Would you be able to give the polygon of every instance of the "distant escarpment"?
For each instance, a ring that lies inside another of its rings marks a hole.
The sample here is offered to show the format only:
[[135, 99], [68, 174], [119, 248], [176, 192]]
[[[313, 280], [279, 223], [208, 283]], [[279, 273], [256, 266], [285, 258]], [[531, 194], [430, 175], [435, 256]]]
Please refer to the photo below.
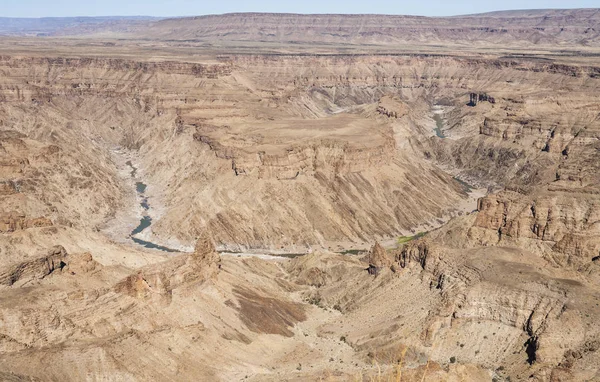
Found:
[[50, 32], [55, 35], [91, 35], [175, 41], [227, 41], [329, 44], [357, 45], [362, 44], [376, 45], [407, 44], [504, 44], [514, 46], [549, 45], [566, 45], [597, 46], [599, 39], [597, 25], [600, 15], [597, 9], [570, 9], [560, 10], [514, 11], [451, 17], [434, 17], [363, 14], [349, 15], [337, 14], [309, 15], [299, 14], [239, 13], [167, 19], [154, 21], [122, 20], [99, 23], [84, 23], [67, 28], [58, 28]]

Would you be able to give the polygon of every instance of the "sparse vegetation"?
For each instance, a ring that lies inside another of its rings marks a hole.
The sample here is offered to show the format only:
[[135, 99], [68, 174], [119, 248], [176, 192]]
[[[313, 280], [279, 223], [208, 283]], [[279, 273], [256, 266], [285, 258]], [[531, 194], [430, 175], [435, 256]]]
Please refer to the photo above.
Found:
[[368, 251], [365, 250], [357, 249], [348, 249], [350, 250], [345, 250], [337, 253], [339, 253], [345, 255], [359, 255], [364, 253]]
[[320, 308], [323, 308], [321, 296], [319, 294], [315, 294], [306, 299], [306, 302], [312, 305], [314, 305]]
[[426, 232], [422, 232], [412, 236], [401, 236], [397, 238], [397, 244], [400, 245], [405, 244], [411, 241], [416, 240], [423, 237], [428, 233]]

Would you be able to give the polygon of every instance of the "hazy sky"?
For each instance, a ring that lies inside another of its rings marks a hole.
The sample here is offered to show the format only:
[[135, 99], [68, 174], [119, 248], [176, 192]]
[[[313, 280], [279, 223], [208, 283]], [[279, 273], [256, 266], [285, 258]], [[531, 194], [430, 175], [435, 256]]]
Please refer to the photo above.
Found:
[[365, 13], [402, 14], [436, 16], [465, 14], [507, 9], [566, 8], [600, 8], [600, 0], [513, 0], [491, 1], [471, 0], [467, 1], [419, 0], [404, 1], [400, 0], [295, 0], [291, 1], [277, 0], [0, 0], [0, 16], [7, 17], [84, 16], [133, 15], [166, 16], [179, 16], [213, 14], [232, 12], [282, 12], [305, 13]]

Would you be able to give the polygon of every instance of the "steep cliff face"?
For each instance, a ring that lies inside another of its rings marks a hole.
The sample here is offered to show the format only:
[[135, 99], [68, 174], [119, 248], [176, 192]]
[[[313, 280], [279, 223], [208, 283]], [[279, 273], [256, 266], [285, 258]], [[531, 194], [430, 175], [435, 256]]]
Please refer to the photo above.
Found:
[[[392, 130], [350, 115], [322, 119], [318, 121], [310, 120], [293, 120], [283, 121], [268, 129], [260, 125], [244, 127], [256, 133], [249, 138], [241, 136], [242, 131], [233, 131], [229, 126], [220, 128], [212, 126], [197, 127], [193, 138], [209, 146], [217, 158], [231, 159], [232, 171], [237, 175], [252, 175], [261, 178], [292, 179], [301, 175], [313, 176], [316, 172], [329, 173], [335, 176], [365, 171], [375, 166], [389, 165], [395, 154], [395, 143]], [[372, 134], [369, 141], [357, 142], [360, 136], [368, 133]], [[307, 132], [311, 132], [307, 138], [301, 135]]]
[[28, 261], [11, 266], [4, 266], [0, 275], [0, 285], [7, 287], [15, 285], [24, 284], [41, 279], [51, 274], [55, 271], [61, 272], [67, 265], [67, 254], [65, 249], [60, 246], [55, 246], [49, 250], [47, 256], [43, 256], [32, 261]]
[[[505, 165], [523, 166], [514, 171], [504, 184], [508, 190], [484, 198], [479, 204], [479, 213], [470, 234], [482, 243], [525, 241], [534, 246], [538, 245], [554, 248], [548, 256], [561, 265], [569, 264], [578, 267], [588, 263], [597, 255], [598, 217], [598, 203], [597, 198], [599, 183], [596, 174], [598, 170], [597, 151], [597, 135], [600, 128], [598, 117], [600, 103], [595, 97], [595, 92], [590, 89], [589, 94], [556, 94], [551, 97], [541, 96], [529, 96], [527, 100], [516, 103], [509, 101], [505, 107], [510, 126], [486, 118], [481, 126], [481, 134], [522, 146], [521, 155], [512, 157]], [[569, 111], [577, 101], [582, 102], [575, 113]], [[525, 115], [527, 119], [518, 119]]]
[[590, 263], [598, 254], [600, 243], [598, 239], [599, 235], [600, 208], [597, 195], [575, 194], [563, 192], [550, 192], [542, 195], [528, 196], [516, 193], [504, 193], [486, 197], [480, 201], [478, 217], [470, 231], [470, 236], [485, 244], [496, 244], [505, 242], [529, 240], [542, 244], [552, 248], [553, 252], [549, 256], [559, 264], [577, 267]]
[[[520, 249], [496, 247], [464, 249], [459, 252], [446, 246], [439, 246], [426, 241], [421, 241], [408, 245], [397, 254], [396, 261], [400, 269], [422, 269], [424, 282], [428, 282], [431, 288], [439, 291], [443, 303], [430, 313], [423, 337], [430, 346], [450, 338], [465, 342], [455, 349], [458, 358], [468, 361], [475, 361], [482, 354], [511, 360], [520, 357], [530, 364], [537, 364], [539, 370], [563, 362], [568, 353], [565, 348], [577, 349], [595, 338], [599, 333], [586, 331], [589, 324], [590, 295], [578, 292], [588, 284], [574, 272], [549, 269], [537, 255]], [[485, 346], [485, 340], [494, 338], [500, 332], [513, 338], [504, 344], [502, 339], [492, 348]], [[473, 357], [473, 345], [468, 337], [474, 335], [480, 338], [480, 344]], [[509, 366], [509, 372], [518, 373], [520, 366]], [[511, 353], [511, 348], [519, 350]]]
[[[15, 193], [16, 175], [47, 160], [67, 161], [74, 157], [68, 148], [75, 147], [83, 165], [81, 173], [68, 175], [69, 191], [90, 199], [99, 195], [84, 192], [98, 183], [111, 184], [94, 204], [94, 209], [71, 211], [57, 202], [58, 212], [12, 209], [28, 219], [44, 217], [60, 224], [104, 226], [121, 206], [115, 195], [124, 195], [107, 149], [119, 146], [138, 150], [140, 170], [152, 186], [147, 193], [165, 208], [157, 209], [151, 233], [160, 241], [191, 246], [196, 233], [208, 226], [219, 245], [299, 249], [315, 244], [350, 242], [360, 243], [373, 236], [384, 238], [405, 234], [424, 224], [437, 225], [437, 220], [449, 216], [454, 205], [465, 196], [461, 186], [434, 167], [441, 164], [475, 184], [506, 185], [526, 193], [533, 184], [553, 180], [551, 187], [568, 187], [578, 181], [592, 187], [596, 179], [592, 164], [578, 172], [579, 157], [593, 164], [598, 105], [591, 94], [598, 86], [594, 68], [505, 60], [466, 59], [443, 57], [359, 57], [227, 56], [218, 65], [169, 62], [138, 62], [116, 59], [1, 58], [7, 75], [2, 85], [3, 127], [26, 133], [28, 138], [51, 143], [35, 157], [17, 154], [22, 137], [7, 137], [3, 145], [6, 152], [4, 193]], [[450, 139], [427, 138], [434, 135], [424, 114], [437, 99], [453, 105], [444, 130]], [[467, 106], [471, 91], [494, 97], [495, 103], [480, 102], [474, 107]], [[101, 158], [107, 165], [94, 169], [93, 158]], [[557, 88], [552, 98], [547, 96], [547, 87]], [[580, 111], [574, 117], [566, 113], [573, 107]], [[73, 143], [85, 136], [81, 150]], [[26, 116], [35, 110], [37, 121]]]

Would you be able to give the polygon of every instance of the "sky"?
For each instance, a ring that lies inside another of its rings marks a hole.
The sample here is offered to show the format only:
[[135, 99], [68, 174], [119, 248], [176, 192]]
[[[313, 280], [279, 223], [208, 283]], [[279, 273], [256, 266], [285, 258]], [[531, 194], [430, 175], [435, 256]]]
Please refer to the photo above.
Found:
[[277, 0], [0, 0], [0, 17], [54, 17], [77, 16], [130, 16], [137, 15], [167, 17], [174, 16], [185, 16], [239, 12], [274, 12], [297, 13], [363, 13], [444, 16], [477, 13], [497, 10], [555, 8], [600, 8], [600, 0], [513, 0], [491, 1], [466, 0], [456, 1], [432, 0], [296, 0], [291, 1]]

